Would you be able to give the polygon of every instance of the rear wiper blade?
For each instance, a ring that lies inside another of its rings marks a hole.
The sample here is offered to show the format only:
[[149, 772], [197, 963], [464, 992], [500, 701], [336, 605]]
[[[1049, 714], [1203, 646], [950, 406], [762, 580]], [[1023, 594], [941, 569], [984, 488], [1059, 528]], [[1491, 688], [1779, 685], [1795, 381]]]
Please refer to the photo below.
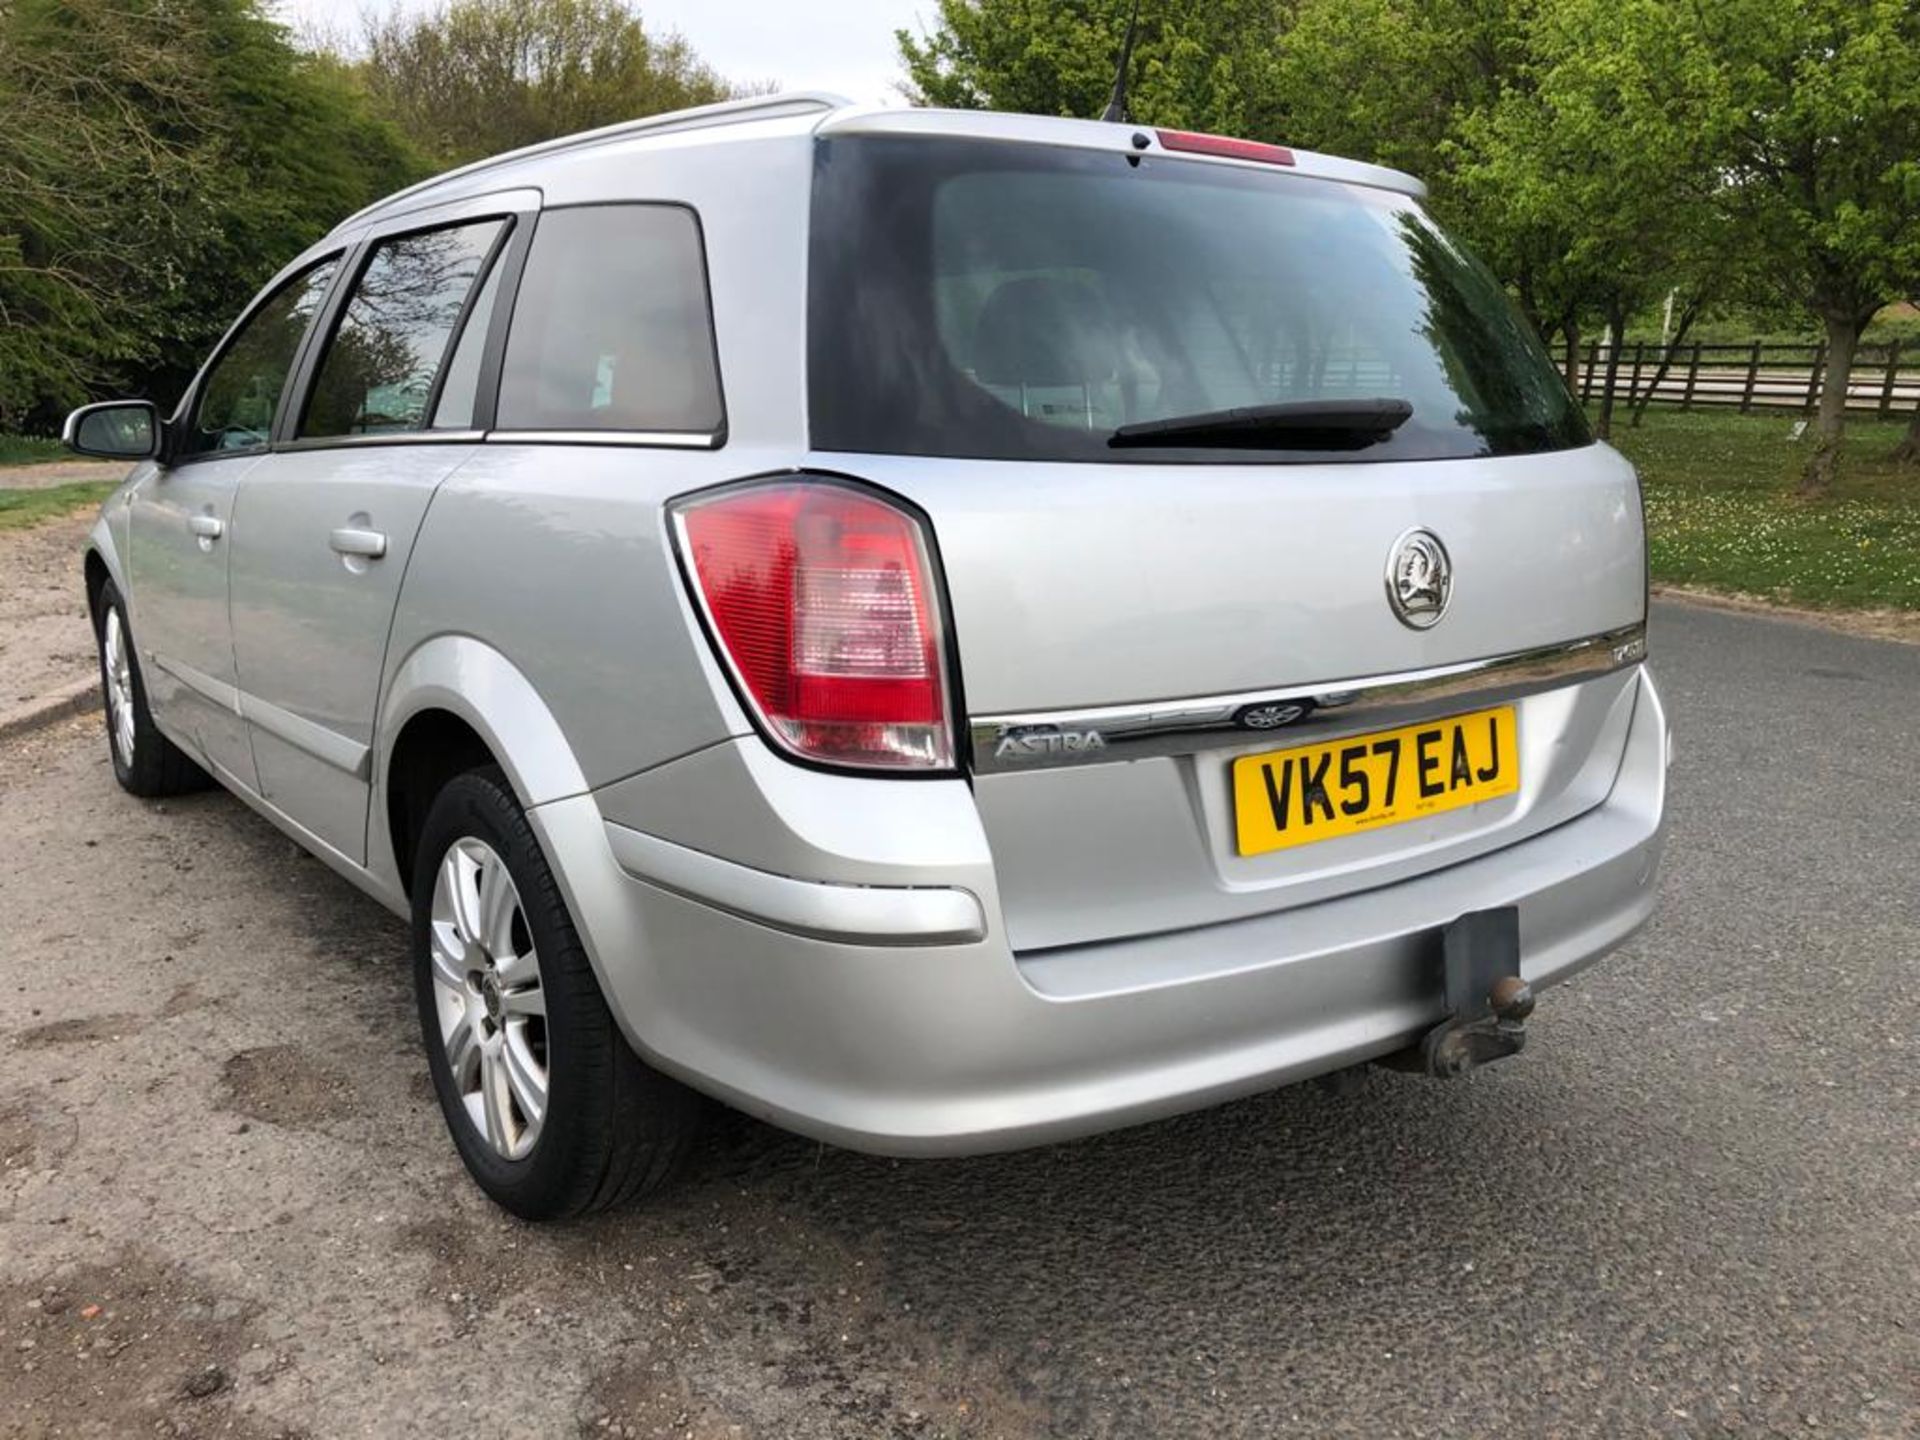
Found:
[[1374, 397], [1273, 403], [1143, 421], [1119, 426], [1108, 439], [1111, 447], [1178, 445], [1288, 449], [1359, 449], [1386, 439], [1412, 416], [1413, 405], [1399, 398]]

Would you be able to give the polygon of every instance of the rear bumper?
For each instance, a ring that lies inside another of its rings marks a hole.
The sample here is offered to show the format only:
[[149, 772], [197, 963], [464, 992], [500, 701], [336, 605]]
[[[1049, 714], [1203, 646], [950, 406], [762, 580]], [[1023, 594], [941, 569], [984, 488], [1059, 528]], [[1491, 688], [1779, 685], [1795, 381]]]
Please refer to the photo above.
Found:
[[622, 1026], [643, 1055], [697, 1087], [790, 1129], [857, 1149], [903, 1154], [959, 1154], [1016, 1148], [1163, 1116], [1315, 1075], [1405, 1047], [1439, 1019], [1437, 929], [1467, 910], [1519, 906], [1523, 975], [1538, 990], [1568, 977], [1623, 941], [1650, 916], [1663, 834], [1668, 722], [1644, 671], [1621, 767], [1607, 801], [1576, 819], [1508, 848], [1402, 883], [1274, 914], [1131, 940], [1015, 955], [1006, 945], [989, 863], [956, 861], [941, 883], [826, 885], [727, 861], [607, 822], [591, 795], [531, 811]]

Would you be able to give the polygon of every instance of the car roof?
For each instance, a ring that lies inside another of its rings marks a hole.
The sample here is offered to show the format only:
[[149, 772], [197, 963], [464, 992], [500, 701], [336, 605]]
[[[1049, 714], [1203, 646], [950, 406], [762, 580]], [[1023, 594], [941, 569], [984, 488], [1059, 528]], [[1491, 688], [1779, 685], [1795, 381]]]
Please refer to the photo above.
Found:
[[[585, 150], [618, 147], [643, 151], [652, 141], [670, 136], [720, 144], [765, 136], [771, 131], [829, 136], [871, 135], [974, 138], [1016, 144], [1039, 144], [1144, 153], [1163, 150], [1162, 136], [1173, 133], [1147, 125], [984, 111], [859, 105], [831, 92], [799, 91], [752, 97], [644, 117], [546, 141], [453, 169], [390, 195], [339, 222], [334, 232], [475, 191], [496, 175], [503, 186], [526, 184], [542, 160]], [[1290, 148], [1287, 168], [1296, 173], [1424, 197], [1427, 188], [1415, 177], [1379, 165]], [[1272, 166], [1270, 161], [1181, 150], [1181, 158], [1211, 164]]]

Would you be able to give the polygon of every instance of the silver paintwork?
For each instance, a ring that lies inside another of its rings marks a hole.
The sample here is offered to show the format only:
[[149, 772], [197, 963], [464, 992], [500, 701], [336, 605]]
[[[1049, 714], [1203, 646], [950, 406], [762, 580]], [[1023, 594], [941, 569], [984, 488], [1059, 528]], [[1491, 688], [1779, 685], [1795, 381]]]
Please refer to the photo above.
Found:
[[[966, 136], [1015, 144], [1044, 144], [1148, 154], [1163, 153], [1154, 127], [1143, 125], [1114, 125], [1096, 121], [1046, 118], [992, 111], [953, 112], [921, 107], [848, 107], [829, 114], [817, 127], [820, 134], [830, 136], [869, 134]], [[1420, 179], [1389, 168], [1288, 146], [1294, 163], [1282, 168], [1262, 162], [1208, 156], [1206, 162], [1275, 173], [1312, 176], [1425, 198], [1427, 187]], [[1136, 134], [1147, 136], [1148, 146], [1136, 151], [1131, 138]]]
[[501, 857], [485, 841], [466, 836], [449, 847], [436, 873], [429, 929], [429, 955], [436, 1016], [453, 1083], [474, 1126], [495, 1153], [508, 1160], [525, 1159], [538, 1141], [549, 1105], [549, 1073], [545, 1044], [546, 1003], [536, 951], [527, 935], [519, 893]]
[[228, 602], [229, 524], [241, 480], [264, 460], [258, 452], [169, 468], [142, 467], [128, 491], [131, 502], [122, 594], [134, 608], [128, 618], [140, 649], [148, 703], [158, 723], [185, 749], [234, 775], [250, 788], [256, 783], [251, 742], [237, 703], [238, 686]]
[[[1647, 916], [1663, 830], [1667, 725], [1644, 665], [1644, 539], [1634, 473], [1605, 445], [1545, 456], [1401, 464], [1264, 466], [1023, 464], [815, 452], [807, 442], [805, 368], [807, 220], [814, 143], [820, 135], [944, 133], [1131, 152], [1134, 127], [1021, 117], [868, 110], [807, 96], [758, 101], [553, 144], [443, 177], [354, 217], [289, 268], [338, 251], [342, 275], [382, 235], [446, 219], [612, 200], [684, 203], [701, 216], [727, 416], [725, 436], [475, 432], [303, 442], [134, 469], [88, 540], [123, 595], [157, 726], [246, 802], [347, 879], [401, 914], [410, 904], [388, 825], [393, 753], [422, 716], [457, 716], [489, 747], [528, 813], [615, 1017], [636, 1050], [691, 1084], [808, 1133], [870, 1148], [922, 1152], [996, 1149], [1165, 1113], [1349, 1063], [1402, 1045], [1434, 1016], [1418, 977], [1420, 937], [1467, 908], [1519, 904], [1527, 978], [1544, 985], [1590, 963]], [[667, 502], [713, 484], [804, 470], [844, 474], [905, 497], [932, 522], [974, 742], [973, 774], [914, 780], [827, 773], [781, 758], [756, 734], [705, 636], [671, 550]], [[1230, 766], [1235, 755], [1496, 699], [1520, 710], [1522, 791], [1416, 823], [1253, 858], [1233, 853]], [[1410, 526], [1442, 534], [1458, 573], [1445, 622], [1422, 632], [1400, 625], [1380, 592], [1381, 557]], [[981, 759], [981, 731], [1030, 722], [1081, 731], [1013, 768]], [[1301, 152], [1294, 172], [1417, 193], [1405, 176]], [[1236, 730], [1217, 708], [1308, 699], [1317, 708], [1286, 728]]]
[[973, 943], [986, 938], [986, 922], [978, 899], [966, 891], [948, 887], [863, 886], [800, 880], [745, 866], [609, 822], [606, 830], [616, 861], [630, 876], [758, 923], [810, 938], [882, 945]]
[[[108, 459], [121, 459], [132, 461], [151, 457], [157, 450], [159, 443], [159, 430], [157, 408], [147, 401], [107, 401], [82, 406], [69, 413], [63, 423], [60, 439], [62, 444], [82, 454], [96, 455]], [[131, 404], [142, 406], [152, 413], [155, 422], [150, 433], [150, 446], [144, 455], [93, 449], [82, 445], [82, 432], [86, 421], [96, 413], [125, 407]]]
[[[1020, 714], [1192, 696], [1247, 694], [1356, 677], [1385, 676], [1556, 645], [1639, 623], [1645, 618], [1641, 517], [1635, 473], [1616, 451], [1597, 445], [1539, 456], [1360, 464], [1224, 465], [1013, 463], [900, 456], [821, 455], [814, 462], [904, 494], [933, 516], [962, 657], [965, 701], [972, 715]], [[1397, 622], [1381, 590], [1382, 561], [1410, 521], [1444, 533], [1457, 576], [1445, 622], [1414, 632]]]
[[[479, 447], [453, 445], [289, 451], [262, 460], [256, 483], [243, 485], [235, 506], [235, 530], [248, 542], [230, 547], [231, 642], [261, 791], [355, 863], [365, 860], [371, 749], [388, 634], [415, 537], [439, 486]], [[338, 550], [333, 535], [340, 529], [379, 537], [379, 558]]]
[[[1519, 905], [1525, 977], [1540, 991], [1571, 976], [1627, 939], [1652, 913], [1663, 834], [1667, 723], [1650, 679], [1641, 670], [1628, 675], [1629, 736], [1600, 804], [1527, 840], [1405, 881], [1236, 921], [1035, 951], [1012, 948], [999, 928], [979, 947], [888, 947], [808, 941], [635, 881], [615, 863], [591, 796], [543, 807], [532, 814], [590, 950], [628, 962], [611, 967], [610, 1003], [652, 1062], [760, 1117], [833, 1143], [893, 1154], [977, 1154], [1043, 1143], [1188, 1110], [1372, 1058], [1404, 1046], [1439, 1018], [1439, 1000], [1421, 984], [1421, 956], [1435, 922], [1473, 908]], [[991, 918], [1000, 914], [990, 875], [979, 892]]]

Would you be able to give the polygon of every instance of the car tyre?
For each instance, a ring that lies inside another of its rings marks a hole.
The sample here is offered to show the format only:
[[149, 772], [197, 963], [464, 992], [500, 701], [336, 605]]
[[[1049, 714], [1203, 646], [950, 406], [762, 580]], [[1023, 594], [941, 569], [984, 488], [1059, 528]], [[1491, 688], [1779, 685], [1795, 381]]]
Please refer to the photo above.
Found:
[[441, 788], [424, 821], [416, 856], [412, 893], [412, 947], [417, 1002], [435, 1090], [459, 1153], [479, 1187], [504, 1209], [529, 1220], [562, 1219], [612, 1207], [657, 1189], [674, 1173], [699, 1130], [702, 1103], [696, 1093], [645, 1064], [629, 1047], [615, 1022], [537, 838], [502, 772], [491, 768], [459, 775]]
[[125, 791], [143, 798], [167, 797], [207, 787], [212, 781], [206, 772], [157, 728], [149, 708], [143, 678], [123, 599], [111, 579], [103, 584], [95, 609], [96, 635], [108, 744], [116, 780]]

